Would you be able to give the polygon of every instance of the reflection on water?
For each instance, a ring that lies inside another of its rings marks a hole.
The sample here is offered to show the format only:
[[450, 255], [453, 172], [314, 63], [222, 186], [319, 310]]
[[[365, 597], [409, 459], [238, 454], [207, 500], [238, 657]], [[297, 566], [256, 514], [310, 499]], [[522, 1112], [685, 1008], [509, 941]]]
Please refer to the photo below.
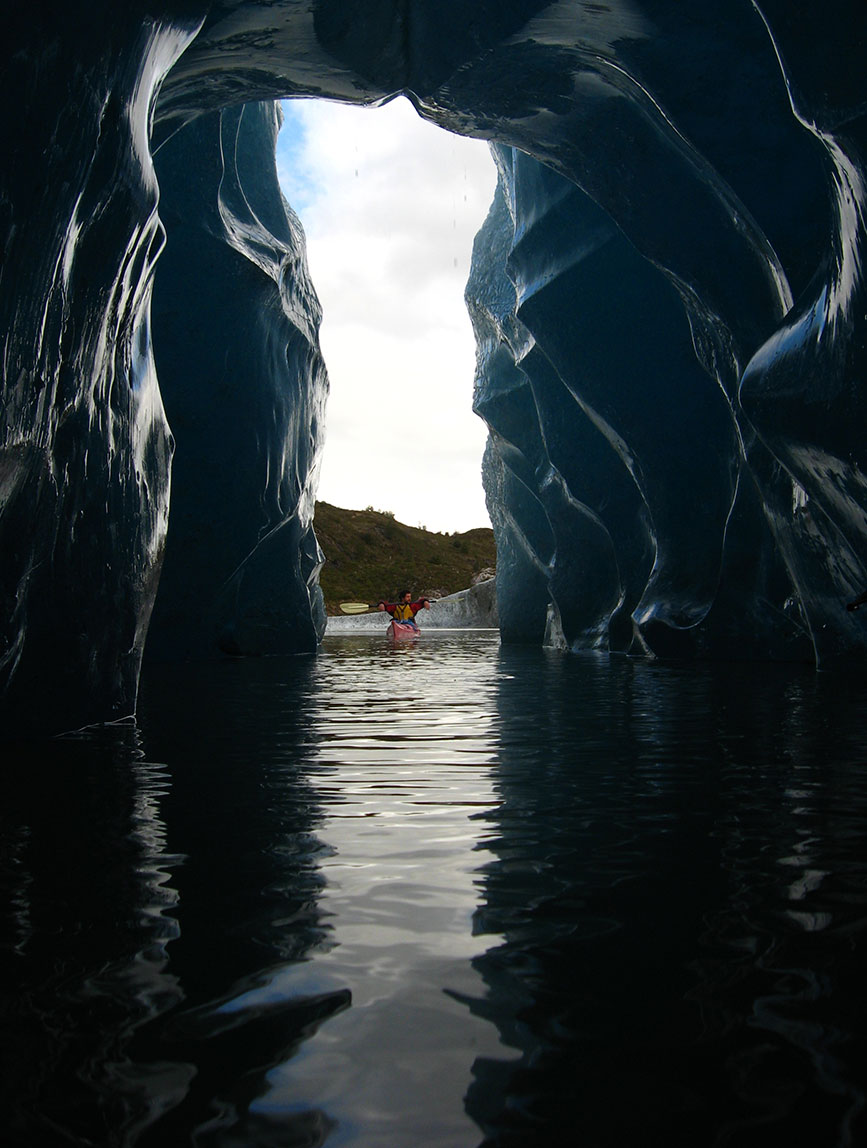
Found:
[[710, 1144], [857, 1143], [851, 1126], [863, 1113], [863, 1030], [853, 1017], [866, 998], [860, 983], [865, 903], [864, 839], [867, 789], [857, 691], [792, 669], [677, 668], [589, 659], [564, 659], [539, 652], [536, 673], [527, 675], [523, 654], [500, 688], [499, 809], [487, 816], [497, 833], [477, 927], [506, 937], [475, 962], [490, 990], [478, 1005], [523, 1051], [521, 1066], [482, 1065], [467, 1105], [495, 1144], [533, 1143], [533, 1129], [564, 1127], [593, 1144], [641, 1143], [650, 1128], [670, 1143]]
[[126, 1053], [137, 1029], [178, 1003], [183, 996], [169, 966], [168, 946], [178, 935], [176, 890], [171, 887], [171, 870], [179, 860], [168, 852], [159, 809], [170, 783], [165, 767], [144, 761], [134, 728], [121, 726], [105, 734], [30, 747], [4, 747], [4, 775], [0, 784], [0, 896], [2, 900], [2, 1082], [3, 1144], [121, 1143], [150, 1113], [149, 1093], [165, 1104], [185, 1089], [184, 1072], [162, 1064], [149, 1065], [150, 1081], [131, 1066]]
[[867, 780], [860, 683], [796, 668], [662, 665], [499, 646], [494, 634], [437, 632], [397, 649], [374, 635], [330, 637], [318, 657], [159, 668], [144, 683], [139, 723], [37, 746], [8, 747], [0, 797], [4, 1144], [295, 1146], [526, 1148], [564, 1143], [600, 1148], [666, 1141], [674, 1145], [854, 1145], [865, 1141], [864, 935], [867, 918]]

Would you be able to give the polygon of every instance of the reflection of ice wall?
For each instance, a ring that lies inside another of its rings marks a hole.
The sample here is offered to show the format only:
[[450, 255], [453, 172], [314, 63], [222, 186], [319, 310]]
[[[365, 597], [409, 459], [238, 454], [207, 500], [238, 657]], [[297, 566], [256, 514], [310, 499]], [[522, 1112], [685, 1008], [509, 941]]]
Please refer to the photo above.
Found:
[[315, 577], [320, 562], [312, 520], [327, 380], [318, 344], [320, 308], [308, 275], [301, 226], [280, 195], [273, 160], [280, 110], [268, 103], [247, 105], [199, 117], [168, 140], [156, 154], [163, 220], [169, 235], [156, 278], [153, 314], [154, 340], [161, 387], [175, 441], [169, 540], [147, 651], [157, 657], [207, 655], [216, 645], [230, 653], [291, 652], [314, 649], [325, 618]]
[[[188, 472], [179, 488], [179, 535], [191, 543], [197, 518], [220, 549], [225, 524], [250, 526], [207, 570], [207, 546], [191, 551], [192, 582], [167, 566], [162, 642], [178, 614], [231, 649], [310, 647], [316, 634], [306, 585], [317, 558], [306, 509], [316, 454], [317, 365], [309, 287], [279, 237], [288, 224], [250, 170], [255, 162], [230, 129], [249, 115], [231, 111], [175, 136], [197, 117], [299, 93], [373, 104], [405, 91], [433, 123], [497, 141], [504, 179], [486, 271], [480, 254], [471, 289], [481, 340], [478, 406], [493, 430], [485, 471], [500, 544], [500, 618], [506, 638], [630, 649], [766, 656], [864, 656], [862, 621], [842, 604], [867, 584], [867, 497], [864, 450], [865, 290], [863, 278], [865, 149], [864, 6], [854, 0], [685, 5], [679, 1], [459, 0], [424, 6], [381, 0], [324, 0], [316, 4], [155, 0], [144, 9], [95, 0], [86, 5], [10, 7], [0, 42], [4, 164], [0, 168], [0, 321], [4, 396], [0, 448], [0, 700], [4, 717], [55, 728], [130, 712], [166, 535], [170, 445], [149, 344], [150, 280], [161, 236], [149, 146], [165, 145], [167, 217], [206, 192], [180, 153], [226, 160], [207, 216], [215, 230], [189, 255], [213, 280], [186, 291], [161, 276], [161, 335]], [[208, 498], [233, 500], [233, 486], [183, 425], [182, 388], [194, 375], [179, 353], [194, 330], [169, 312], [200, 306], [207, 380], [222, 383], [213, 316], [224, 317], [232, 380], [241, 376], [235, 336], [248, 335], [256, 366], [255, 418], [247, 407], [200, 408], [235, 445], [257, 438], [261, 453], [240, 454], [255, 504], [212, 518]], [[267, 381], [289, 347], [286, 395]], [[179, 230], [176, 252], [191, 239], [189, 217]]]

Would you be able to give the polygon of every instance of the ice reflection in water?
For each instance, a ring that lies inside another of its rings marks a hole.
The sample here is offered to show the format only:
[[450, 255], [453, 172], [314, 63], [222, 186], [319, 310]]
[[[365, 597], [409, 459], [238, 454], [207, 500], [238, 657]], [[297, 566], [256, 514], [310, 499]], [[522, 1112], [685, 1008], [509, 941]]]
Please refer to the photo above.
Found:
[[131, 725], [38, 746], [6, 746], [0, 805], [0, 895], [3, 904], [0, 1011], [3, 1019], [2, 1144], [120, 1143], [130, 1141], [152, 1118], [153, 1106], [170, 1106], [186, 1093], [192, 1066], [153, 1062], [143, 1074], [126, 1056], [138, 1030], [182, 1001], [183, 993], [170, 969], [169, 944], [178, 937], [177, 895], [171, 884], [171, 871], [182, 860], [168, 852], [159, 808], [171, 784], [165, 766], [144, 761], [136, 730]]
[[853, 1145], [865, 1141], [864, 961], [867, 785], [859, 683], [798, 668], [667, 666], [500, 647], [489, 635], [430, 633], [412, 647], [392, 649], [378, 636], [329, 638], [320, 657], [152, 670], [145, 684], [139, 728], [54, 744], [48, 761], [33, 747], [13, 747], [1, 805], [5, 1042], [14, 1052], [3, 1080], [4, 1144], [413, 1146], [627, 1145], [666, 1140], [673, 1145]]
[[[480, 925], [507, 938], [474, 962], [490, 987], [483, 1010], [525, 1050], [521, 1066], [479, 1065], [467, 1105], [497, 1144], [533, 1143], [540, 1129], [561, 1128], [594, 1144], [641, 1143], [647, 1135], [679, 1144], [856, 1144], [864, 1133], [863, 1030], [853, 1019], [866, 999], [858, 970], [863, 959], [867, 793], [859, 685], [776, 667], [671, 667], [588, 658], [573, 660], [539, 652], [520, 656], [498, 699], [501, 716], [497, 863], [490, 867]], [[532, 714], [545, 714], [546, 734], [532, 728]]]

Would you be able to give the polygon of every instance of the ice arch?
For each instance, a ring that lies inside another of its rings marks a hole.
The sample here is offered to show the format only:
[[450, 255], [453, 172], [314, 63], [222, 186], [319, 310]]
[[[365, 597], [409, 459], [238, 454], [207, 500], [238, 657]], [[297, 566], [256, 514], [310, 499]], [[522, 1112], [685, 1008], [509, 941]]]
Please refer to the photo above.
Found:
[[[181, 242], [198, 195], [209, 203], [179, 270], [200, 261], [212, 308], [163, 269], [154, 314], [164, 327], [158, 367], [164, 385], [191, 383], [189, 353], [228, 351], [245, 332], [253, 398], [257, 512], [211, 619], [227, 649], [304, 649], [316, 642], [315, 545], [308, 523], [323, 375], [316, 345], [316, 306], [292, 223], [269, 191], [263, 147], [273, 129], [272, 99], [303, 94], [376, 104], [401, 91], [441, 127], [496, 141], [501, 187], [478, 247], [468, 296], [480, 343], [476, 404], [492, 428], [485, 474], [501, 552], [500, 600], [506, 638], [717, 656], [815, 656], [822, 664], [865, 653], [860, 619], [842, 604], [866, 585], [863, 436], [865, 304], [863, 276], [865, 88], [861, 66], [867, 17], [859, 0], [792, 6], [784, 0], [722, 0], [687, 11], [677, 0], [497, 0], [269, 0], [180, 0], [27, 5], [13, 0], [3, 11], [3, 163], [0, 185], [4, 415], [0, 477], [0, 663], [3, 719], [54, 728], [130, 713], [166, 538], [171, 448], [148, 329], [153, 276], [162, 236], [152, 155], [156, 154], [169, 236]], [[250, 459], [227, 459], [220, 491], [194, 473], [209, 506], [232, 498], [249, 477]], [[182, 604], [165, 632], [195, 645]], [[204, 396], [191, 413], [203, 424], [215, 411]]]

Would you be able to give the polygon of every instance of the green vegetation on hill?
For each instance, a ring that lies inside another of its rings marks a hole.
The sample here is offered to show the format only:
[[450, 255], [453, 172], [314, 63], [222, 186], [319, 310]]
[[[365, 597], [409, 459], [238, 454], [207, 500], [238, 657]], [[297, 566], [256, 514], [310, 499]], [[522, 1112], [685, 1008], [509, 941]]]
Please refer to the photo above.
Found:
[[434, 533], [397, 522], [392, 514], [371, 509], [360, 511], [343, 509], [318, 501], [315, 506], [314, 529], [326, 558], [320, 577], [328, 614], [338, 614], [340, 601], [365, 601], [374, 605], [381, 597], [391, 600], [403, 589], [429, 596], [451, 594], [470, 587], [474, 576], [496, 567], [496, 552], [492, 529], [480, 528], [453, 535]]

